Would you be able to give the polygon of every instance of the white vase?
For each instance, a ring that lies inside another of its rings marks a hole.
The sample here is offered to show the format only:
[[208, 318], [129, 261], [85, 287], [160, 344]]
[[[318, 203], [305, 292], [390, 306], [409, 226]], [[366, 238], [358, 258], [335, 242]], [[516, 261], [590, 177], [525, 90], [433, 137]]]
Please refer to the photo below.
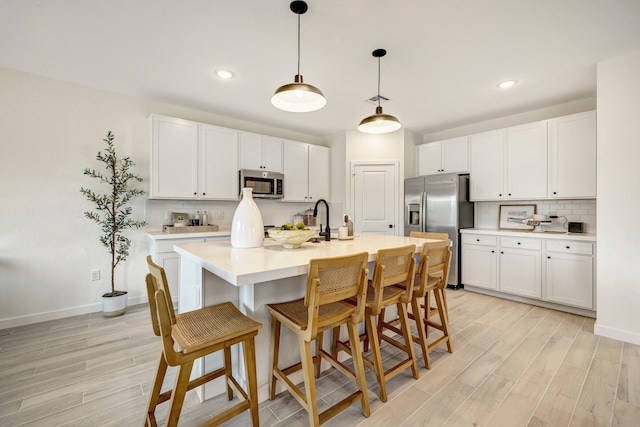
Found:
[[259, 209], [252, 196], [252, 188], [242, 188], [242, 199], [235, 211], [232, 222], [231, 235], [231, 245], [236, 248], [251, 248], [263, 246], [264, 238], [264, 229], [262, 217]]

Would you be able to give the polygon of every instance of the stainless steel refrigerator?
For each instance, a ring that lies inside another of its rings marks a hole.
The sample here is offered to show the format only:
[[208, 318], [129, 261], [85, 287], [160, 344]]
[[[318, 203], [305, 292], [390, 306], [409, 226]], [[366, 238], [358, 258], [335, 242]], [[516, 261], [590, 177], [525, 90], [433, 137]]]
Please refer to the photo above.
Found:
[[474, 204], [469, 201], [469, 175], [442, 174], [405, 179], [405, 215], [404, 227], [405, 235], [409, 237], [410, 231], [421, 231], [447, 233], [452, 241], [452, 256], [448, 284], [457, 289], [460, 285], [460, 229], [474, 227]]

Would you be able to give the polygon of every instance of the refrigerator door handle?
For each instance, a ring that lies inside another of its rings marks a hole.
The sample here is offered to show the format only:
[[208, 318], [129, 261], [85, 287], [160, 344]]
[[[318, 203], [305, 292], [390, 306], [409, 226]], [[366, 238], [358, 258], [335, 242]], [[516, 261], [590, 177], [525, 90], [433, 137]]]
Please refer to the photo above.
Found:
[[427, 210], [426, 209], [426, 205], [427, 201], [426, 192], [421, 192], [420, 196], [421, 200], [420, 205], [420, 230], [421, 232], [425, 232], [427, 231], [426, 218], [426, 214]]

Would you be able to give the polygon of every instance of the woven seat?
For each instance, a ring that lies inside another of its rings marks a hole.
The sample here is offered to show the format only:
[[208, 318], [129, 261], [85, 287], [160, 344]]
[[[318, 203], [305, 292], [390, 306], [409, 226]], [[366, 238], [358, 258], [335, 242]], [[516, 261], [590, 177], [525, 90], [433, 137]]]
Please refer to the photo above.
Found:
[[[421, 345], [424, 362], [427, 369], [431, 368], [430, 358], [429, 354], [431, 350], [445, 343], [449, 352], [453, 353], [448, 324], [448, 310], [446, 305], [445, 292], [451, 259], [450, 240], [445, 241], [424, 243], [421, 252], [418, 272], [414, 278], [413, 294], [411, 302], [412, 311], [408, 316], [416, 322], [418, 336], [412, 336], [413, 341]], [[380, 328], [389, 330], [399, 333], [398, 320], [379, 324]], [[429, 326], [441, 331], [443, 335], [430, 343], [428, 343], [428, 334]], [[430, 295], [433, 295], [437, 306], [437, 310], [430, 310]], [[406, 289], [406, 282], [395, 285], [400, 289]], [[432, 317], [438, 315], [439, 323], [433, 322]]]
[[[366, 286], [368, 272], [366, 268], [368, 257], [366, 251], [358, 254], [331, 258], [310, 260], [305, 299], [267, 305], [272, 317], [271, 346], [272, 366], [270, 381], [270, 399], [274, 399], [276, 394], [276, 382], [279, 381], [303, 407], [308, 413], [310, 426], [318, 426], [349, 407], [355, 402], [360, 401], [362, 414], [369, 417], [370, 411], [361, 354], [354, 356], [354, 372], [346, 369], [342, 363], [333, 360], [330, 355], [322, 348], [324, 330], [337, 325], [347, 324], [351, 342], [358, 342], [357, 324], [363, 319]], [[327, 360], [331, 365], [356, 383], [357, 390], [322, 413], [318, 412], [314, 375], [318, 378], [320, 371], [321, 359]], [[286, 368], [279, 368], [280, 341], [281, 325], [285, 326], [297, 336], [302, 361]], [[290, 380], [289, 375], [301, 369], [304, 377], [304, 393]], [[316, 355], [312, 354], [311, 343], [316, 340]], [[353, 297], [354, 303], [347, 302]]]
[[[186, 392], [214, 379], [224, 376], [226, 380], [228, 400], [232, 400], [235, 392], [241, 401], [200, 425], [215, 426], [222, 424], [245, 411], [250, 410], [253, 426], [258, 426], [258, 404], [254, 338], [263, 325], [243, 315], [232, 303], [228, 302], [185, 313], [175, 314], [172, 304], [165, 273], [163, 268], [153, 263], [149, 255], [147, 261], [150, 273], [146, 276], [146, 282], [153, 329], [155, 334], [162, 337], [163, 348], [151, 393], [144, 426], [156, 426], [155, 411], [158, 404], [170, 400], [165, 426], [176, 426], [179, 418]], [[220, 350], [224, 352], [224, 367], [189, 381], [194, 360]], [[246, 372], [247, 391], [243, 390], [232, 374], [230, 346], [242, 342]], [[179, 366], [173, 389], [160, 394], [168, 366]]]
[[[378, 252], [373, 280], [369, 282], [365, 314], [365, 334], [359, 337], [358, 346], [339, 340], [340, 333], [339, 326], [333, 330], [332, 355], [334, 361], [338, 359], [339, 353], [343, 351], [354, 356], [360, 352], [360, 340], [365, 341], [365, 352], [370, 343], [371, 349], [371, 359], [363, 357], [364, 363], [376, 373], [380, 398], [383, 402], [387, 401], [386, 381], [410, 367], [414, 378], [419, 377], [416, 359], [412, 344], [411, 333], [408, 322], [407, 304], [411, 299], [413, 283], [409, 280], [410, 286], [404, 289], [396, 288], [394, 284], [405, 282], [410, 278], [414, 278], [415, 268], [415, 244], [402, 247], [380, 250]], [[400, 322], [400, 333], [403, 338], [402, 342], [383, 334], [376, 324], [376, 317], [384, 317], [384, 309], [395, 304], [398, 310]], [[385, 371], [383, 366], [380, 346], [382, 340], [406, 352], [406, 358]]]

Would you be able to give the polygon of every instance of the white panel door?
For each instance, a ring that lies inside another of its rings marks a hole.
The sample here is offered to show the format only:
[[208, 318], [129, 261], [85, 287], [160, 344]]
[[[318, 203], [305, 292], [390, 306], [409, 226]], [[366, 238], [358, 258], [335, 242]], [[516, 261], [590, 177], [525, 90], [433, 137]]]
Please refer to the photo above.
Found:
[[397, 235], [397, 198], [396, 169], [394, 164], [375, 164], [373, 165], [355, 165], [354, 170], [354, 184], [355, 232], [362, 234], [376, 234]]

